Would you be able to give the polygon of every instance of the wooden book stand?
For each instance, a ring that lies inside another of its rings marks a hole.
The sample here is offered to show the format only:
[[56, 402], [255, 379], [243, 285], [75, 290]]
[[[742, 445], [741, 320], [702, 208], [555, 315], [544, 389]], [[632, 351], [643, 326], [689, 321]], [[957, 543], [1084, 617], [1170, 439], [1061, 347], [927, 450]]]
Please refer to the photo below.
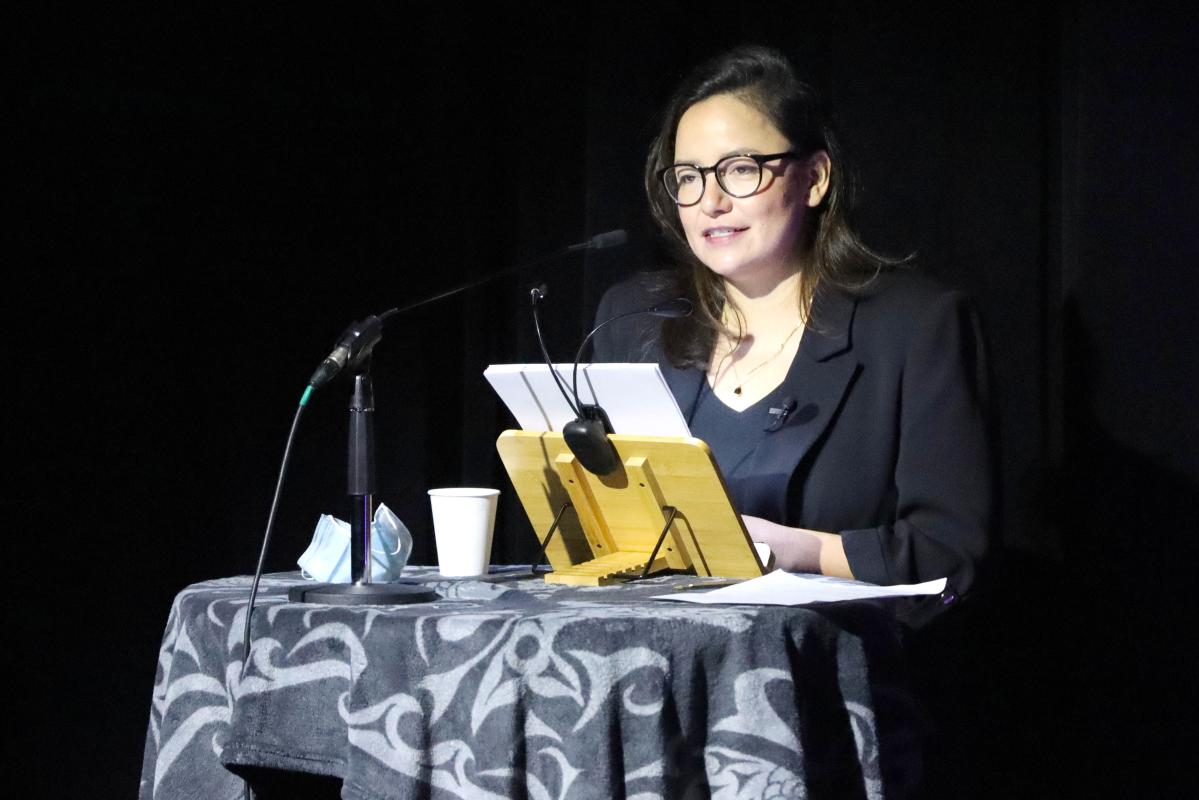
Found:
[[583, 585], [607, 585], [669, 569], [682, 571], [692, 569], [696, 575], [746, 578], [765, 573], [741, 519], [732, 506], [724, 482], [705, 442], [694, 438], [609, 435], [623, 468], [602, 478], [585, 470], [567, 447], [560, 432], [504, 431], [496, 442], [499, 454], [554, 572], [545, 575], [546, 582]]

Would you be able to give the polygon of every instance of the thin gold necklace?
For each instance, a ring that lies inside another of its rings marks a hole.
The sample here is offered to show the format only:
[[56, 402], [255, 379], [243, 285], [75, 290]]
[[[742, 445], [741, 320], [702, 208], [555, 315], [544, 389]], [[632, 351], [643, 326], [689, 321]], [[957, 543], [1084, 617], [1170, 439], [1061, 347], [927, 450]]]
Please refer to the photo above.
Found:
[[[751, 369], [742, 379], [737, 370], [735, 361], [728, 364], [734, 375], [735, 383], [733, 394], [740, 397], [744, 386], [755, 373], [772, 362], [783, 352], [790, 340], [803, 326], [802, 320], [787, 335], [774, 353]], [[739, 340], [736, 346], [732, 347], [725, 353], [717, 367], [716, 374], [716, 381], [718, 382], [725, 361], [742, 345]], [[732, 344], [731, 338], [728, 343]]]

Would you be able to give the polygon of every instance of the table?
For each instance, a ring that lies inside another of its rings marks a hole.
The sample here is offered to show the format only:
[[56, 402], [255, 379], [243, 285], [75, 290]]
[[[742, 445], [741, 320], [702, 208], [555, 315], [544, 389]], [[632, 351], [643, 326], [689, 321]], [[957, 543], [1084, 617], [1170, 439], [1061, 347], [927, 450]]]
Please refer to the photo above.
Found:
[[637, 798], [892, 797], [907, 793], [919, 746], [916, 710], [902, 683], [902, 655], [896, 626], [884, 601], [804, 607], [703, 606], [647, 599], [670, 590], [681, 578], [664, 576], [620, 587], [560, 587], [529, 576], [528, 567], [501, 568], [487, 579], [447, 580], [419, 566], [404, 572], [445, 597], [435, 603], [396, 607], [337, 607], [287, 603], [286, 589], [302, 581], [298, 574], [265, 575], [253, 619], [251, 665], [242, 675], [240, 653], [249, 577], [205, 581], [183, 589], [173, 602], [159, 656], [140, 790], [141, 798], [240, 798], [243, 781], [232, 771], [263, 767], [341, 778], [344, 798]]

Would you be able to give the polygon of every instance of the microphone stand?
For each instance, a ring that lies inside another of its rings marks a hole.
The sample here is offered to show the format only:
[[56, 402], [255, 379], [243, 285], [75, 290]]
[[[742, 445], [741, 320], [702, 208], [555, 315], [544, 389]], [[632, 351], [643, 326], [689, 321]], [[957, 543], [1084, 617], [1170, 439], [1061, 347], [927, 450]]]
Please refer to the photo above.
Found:
[[[347, 477], [351, 525], [351, 584], [298, 585], [289, 590], [289, 601], [340, 605], [376, 604], [387, 605], [427, 602], [441, 598], [436, 593], [412, 582], [373, 584], [371, 578], [371, 549], [375, 472], [373, 422], [374, 402], [370, 373], [371, 351], [381, 338], [381, 325], [390, 318], [483, 285], [498, 277], [577, 252], [619, 246], [628, 239], [625, 230], [612, 230], [561, 249], [557, 252], [470, 280], [456, 287], [403, 307], [397, 307], [353, 324], [343, 334], [334, 350], [321, 364], [310, 380], [300, 407], [307, 403], [310, 393], [331, 381], [344, 368], [354, 369], [354, 386], [350, 407]], [[251, 613], [274, 516], [268, 522], [258, 569], [252, 585], [250, 607]], [[246, 614], [245, 642], [248, 653], [250, 612]], [[288, 455], [285, 451], [284, 470]]]
[[355, 369], [353, 389], [349, 409], [349, 426], [347, 454], [347, 490], [349, 497], [351, 528], [351, 584], [324, 584], [296, 586], [289, 590], [289, 599], [293, 602], [323, 603], [337, 605], [354, 605], [369, 604], [392, 605], [416, 603], [440, 599], [439, 595], [424, 586], [410, 582], [374, 584], [371, 576], [372, 524], [374, 511], [373, 498], [376, 491], [374, 436], [374, 408], [373, 385], [370, 373], [371, 360], [369, 356]]

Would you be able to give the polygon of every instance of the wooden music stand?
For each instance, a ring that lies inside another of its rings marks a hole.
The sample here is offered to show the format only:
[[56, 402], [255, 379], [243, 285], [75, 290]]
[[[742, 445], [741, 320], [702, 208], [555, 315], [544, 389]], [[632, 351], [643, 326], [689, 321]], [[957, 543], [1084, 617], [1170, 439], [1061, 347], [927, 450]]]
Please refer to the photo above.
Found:
[[547, 582], [583, 585], [607, 585], [665, 570], [694, 570], [696, 575], [748, 578], [765, 574], [742, 520], [732, 506], [724, 482], [706, 443], [696, 438], [609, 435], [623, 468], [602, 478], [585, 470], [566, 446], [561, 433], [508, 430], [497, 439], [497, 450], [554, 571], [544, 576]]

